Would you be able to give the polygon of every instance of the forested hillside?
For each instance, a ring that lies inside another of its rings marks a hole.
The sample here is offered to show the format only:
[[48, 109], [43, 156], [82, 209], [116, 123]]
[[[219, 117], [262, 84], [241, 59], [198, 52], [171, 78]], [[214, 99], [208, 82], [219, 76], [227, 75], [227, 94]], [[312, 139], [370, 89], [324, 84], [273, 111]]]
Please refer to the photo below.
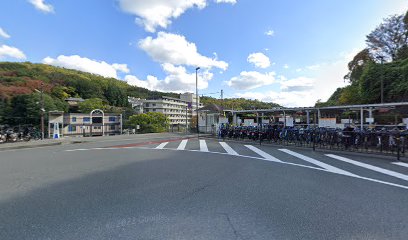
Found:
[[381, 82], [383, 82], [383, 102], [395, 102], [408, 101], [408, 13], [403, 15], [397, 15], [387, 18], [374, 30], [368, 35], [366, 41], [367, 47], [357, 54], [348, 65], [349, 72], [344, 79], [351, 84], [343, 88], [338, 88], [326, 102], [319, 102], [315, 104], [319, 106], [339, 105], [352, 104], [381, 103]]
[[[163, 96], [163, 92], [151, 91], [146, 89], [128, 85], [126, 82], [111, 78], [105, 78], [98, 75], [41, 64], [2, 62], [0, 65], [0, 124], [15, 124], [38, 123], [39, 113], [40, 91], [42, 88], [44, 95], [45, 111], [59, 110], [68, 111], [68, 106], [64, 99], [71, 97], [80, 97], [86, 99], [101, 99], [104, 105], [108, 110], [121, 111], [128, 107], [127, 96], [131, 96], [143, 98], [151, 98]], [[179, 95], [172, 93], [165, 93], [176, 98]]]
[[[101, 76], [69, 69], [61, 68], [43, 64], [4, 62], [0, 62], [0, 124], [38, 124], [40, 112], [40, 91], [43, 90], [45, 111], [51, 111], [55, 110], [68, 111], [68, 106], [64, 99], [71, 97], [80, 97], [84, 99], [90, 99], [89, 104], [96, 104], [109, 111], [118, 112], [126, 111], [125, 115], [130, 116], [132, 112], [127, 101], [128, 96], [136, 97], [144, 99], [149, 98], [157, 98], [164, 95], [177, 98], [180, 94], [172, 93], [166, 93], [155, 91], [150, 91], [147, 89], [129, 85], [125, 82], [112, 78], [106, 78]], [[254, 100], [240, 99], [224, 99], [224, 106], [227, 108], [242, 109], [259, 108], [267, 108], [277, 105]], [[205, 97], [202, 100], [203, 104], [214, 103], [221, 105], [221, 100]]]
[[279, 107], [279, 105], [274, 103], [261, 102], [261, 101], [242, 98], [228, 98], [223, 100], [211, 97], [201, 97], [201, 100], [205, 105], [213, 103], [223, 107], [225, 109], [231, 110], [231, 109], [235, 110], [252, 109], [269, 109], [275, 107]]

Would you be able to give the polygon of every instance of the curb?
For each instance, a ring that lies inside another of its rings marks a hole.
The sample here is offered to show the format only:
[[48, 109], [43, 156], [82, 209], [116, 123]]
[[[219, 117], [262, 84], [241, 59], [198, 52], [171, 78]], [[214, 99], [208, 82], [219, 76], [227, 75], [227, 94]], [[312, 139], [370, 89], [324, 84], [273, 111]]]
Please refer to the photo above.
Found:
[[8, 147], [4, 147], [0, 148], [0, 152], [3, 151], [7, 150], [24, 149], [36, 148], [49, 146], [62, 145], [62, 142], [58, 142], [54, 143], [47, 143], [43, 144], [29, 145], [13, 146]]

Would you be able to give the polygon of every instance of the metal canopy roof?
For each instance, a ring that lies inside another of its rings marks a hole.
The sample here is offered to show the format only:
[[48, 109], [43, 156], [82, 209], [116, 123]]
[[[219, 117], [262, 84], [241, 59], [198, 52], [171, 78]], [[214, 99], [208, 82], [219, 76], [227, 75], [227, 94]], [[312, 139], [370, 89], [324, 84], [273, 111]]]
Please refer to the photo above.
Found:
[[371, 104], [353, 105], [334, 106], [322, 107], [305, 107], [289, 108], [277, 107], [270, 109], [261, 109], [247, 110], [243, 110], [231, 111], [234, 113], [254, 113], [258, 112], [263, 113], [269, 112], [298, 111], [311, 111], [324, 110], [345, 109], [356, 108], [360, 109], [363, 108], [363, 109], [383, 107], [408, 106], [408, 102], [398, 102], [396, 103]]

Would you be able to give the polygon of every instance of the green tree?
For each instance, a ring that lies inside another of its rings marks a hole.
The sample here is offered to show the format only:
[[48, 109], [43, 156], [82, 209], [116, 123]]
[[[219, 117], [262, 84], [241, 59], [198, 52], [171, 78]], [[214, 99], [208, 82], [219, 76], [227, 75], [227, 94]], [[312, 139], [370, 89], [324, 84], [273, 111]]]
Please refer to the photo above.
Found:
[[[34, 94], [19, 95], [15, 97], [11, 100], [10, 107], [5, 117], [7, 119], [7, 123], [12, 124], [30, 124], [39, 125], [41, 113], [41, 93], [32, 93]], [[45, 113], [45, 118], [47, 119], [49, 111], [66, 111], [68, 107], [67, 103], [60, 101], [62, 100], [52, 98], [49, 94], [43, 94], [44, 107]]]
[[136, 115], [130, 116], [127, 125], [136, 128], [137, 125], [141, 126], [140, 127], [141, 132], [147, 133], [148, 132], [165, 132], [168, 128], [169, 124], [169, 120], [168, 119], [163, 113], [155, 112], [147, 112], [149, 113], [144, 113]]
[[404, 46], [408, 44], [408, 28], [404, 22], [405, 14], [401, 15], [395, 15], [385, 19], [377, 28], [368, 35], [366, 41], [368, 48], [374, 59], [378, 56], [381, 56], [390, 61], [396, 60], [397, 54], [400, 49]]
[[95, 109], [105, 110], [106, 109], [106, 105], [103, 103], [102, 99], [98, 98], [90, 98], [92, 99], [88, 99], [80, 103], [79, 104], [79, 111], [83, 113], [88, 113]]

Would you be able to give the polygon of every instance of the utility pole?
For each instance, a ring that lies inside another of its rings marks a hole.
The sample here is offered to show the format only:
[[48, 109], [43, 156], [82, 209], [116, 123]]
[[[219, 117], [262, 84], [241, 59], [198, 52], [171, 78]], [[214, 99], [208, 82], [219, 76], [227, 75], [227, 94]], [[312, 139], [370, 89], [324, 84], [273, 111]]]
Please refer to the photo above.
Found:
[[198, 139], [199, 137], [199, 118], [198, 114], [199, 116], [199, 110], [198, 112], [199, 107], [198, 100], [199, 102], [198, 87], [198, 70], [200, 70], [200, 67], [198, 67], [194, 70], [196, 70], [196, 121], [197, 135]]
[[377, 56], [377, 59], [379, 59], [381, 64], [382, 69], [380, 70], [382, 70], [381, 83], [381, 103], [384, 103], [384, 85], [383, 81], [384, 75], [383, 65], [384, 57], [382, 56]]
[[41, 116], [41, 140], [45, 139], [44, 138], [44, 132], [45, 134], [44, 127], [44, 114], [45, 110], [44, 107], [44, 103], [43, 92], [44, 84], [45, 83], [41, 82], [41, 89], [40, 96], [40, 100], [41, 108], [40, 106]]
[[185, 126], [186, 130], [186, 134], [188, 134], [188, 104], [187, 102], [186, 109], [186, 122]]
[[223, 94], [223, 90], [221, 90], [221, 106], [223, 109], [224, 105], [224, 101]]

